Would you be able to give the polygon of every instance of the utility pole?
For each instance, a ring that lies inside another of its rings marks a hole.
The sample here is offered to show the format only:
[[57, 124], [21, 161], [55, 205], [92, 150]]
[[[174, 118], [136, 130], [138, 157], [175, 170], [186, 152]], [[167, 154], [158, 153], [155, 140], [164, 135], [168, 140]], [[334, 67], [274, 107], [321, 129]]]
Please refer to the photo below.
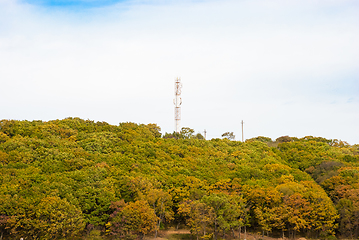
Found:
[[241, 123], [242, 127], [242, 142], [244, 142], [244, 136], [243, 129], [244, 121], [242, 119]]
[[207, 133], [206, 129], [204, 129], [204, 138], [206, 141], [206, 133]]
[[181, 109], [182, 100], [180, 96], [181, 96], [181, 90], [182, 86], [181, 79], [177, 77], [177, 78], [175, 81], [175, 97], [174, 101], [175, 109], [175, 130], [178, 134], [180, 131]]

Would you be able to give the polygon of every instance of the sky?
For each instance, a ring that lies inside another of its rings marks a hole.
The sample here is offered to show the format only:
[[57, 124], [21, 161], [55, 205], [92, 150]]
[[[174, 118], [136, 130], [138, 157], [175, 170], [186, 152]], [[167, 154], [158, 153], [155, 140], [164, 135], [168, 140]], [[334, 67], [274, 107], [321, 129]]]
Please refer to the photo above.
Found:
[[107, 122], [116, 125], [122, 122], [133, 122], [141, 124], [156, 123], [161, 127], [162, 133], [175, 131], [173, 98], [175, 78], [180, 77], [182, 82], [182, 113], [181, 126], [191, 128], [200, 133], [207, 132], [207, 139], [218, 138], [225, 132], [234, 132], [237, 140], [241, 140], [241, 121], [244, 121], [244, 139], [262, 136], [274, 139], [288, 135], [294, 137], [315, 136], [346, 141], [350, 144], [359, 144], [359, 1], [353, 0], [163, 0], [0, 0], [0, 119], [33, 120], [46, 121], [71, 117]]

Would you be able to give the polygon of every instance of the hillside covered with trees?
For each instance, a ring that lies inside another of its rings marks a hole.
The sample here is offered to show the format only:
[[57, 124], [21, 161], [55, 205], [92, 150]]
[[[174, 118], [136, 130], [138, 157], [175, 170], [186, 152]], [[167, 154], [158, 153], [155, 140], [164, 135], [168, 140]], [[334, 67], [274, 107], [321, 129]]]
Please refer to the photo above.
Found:
[[104, 239], [140, 239], [146, 235], [157, 236], [158, 230], [171, 226], [188, 227], [195, 239], [243, 238], [244, 232], [249, 231], [279, 237], [337, 238], [335, 237], [357, 238], [359, 233], [359, 145], [350, 145], [345, 142], [310, 136], [302, 138], [284, 136], [273, 141], [269, 138], [259, 137], [242, 142], [225, 139], [204, 140], [200, 134], [195, 135], [193, 129], [183, 128], [181, 133], [161, 134], [158, 126], [154, 124], [121, 123], [117, 126], [78, 118], [69, 118], [47, 122], [0, 120], [0, 239], [84, 239], [93, 231], [100, 231]]

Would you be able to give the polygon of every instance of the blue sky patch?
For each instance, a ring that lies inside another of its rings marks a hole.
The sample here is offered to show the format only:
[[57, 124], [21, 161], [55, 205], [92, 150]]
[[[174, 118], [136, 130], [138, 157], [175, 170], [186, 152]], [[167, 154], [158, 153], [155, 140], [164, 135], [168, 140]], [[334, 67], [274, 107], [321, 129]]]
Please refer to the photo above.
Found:
[[107, 6], [118, 3], [123, 2], [128, 2], [128, 0], [24, 0], [24, 2], [35, 5], [38, 5], [48, 7], [65, 7], [63, 8], [72, 7], [88, 8], [95, 7], [100, 7]]

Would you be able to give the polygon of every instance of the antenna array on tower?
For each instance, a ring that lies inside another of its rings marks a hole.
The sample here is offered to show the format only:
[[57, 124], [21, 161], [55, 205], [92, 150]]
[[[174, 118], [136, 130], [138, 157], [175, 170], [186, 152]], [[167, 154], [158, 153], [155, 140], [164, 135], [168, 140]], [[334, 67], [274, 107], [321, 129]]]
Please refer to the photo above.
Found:
[[181, 108], [182, 100], [180, 96], [181, 96], [181, 92], [182, 86], [181, 80], [180, 78], [176, 78], [175, 83], [175, 97], [174, 101], [175, 109], [175, 130], [178, 134], [180, 132], [180, 128], [181, 112]]

